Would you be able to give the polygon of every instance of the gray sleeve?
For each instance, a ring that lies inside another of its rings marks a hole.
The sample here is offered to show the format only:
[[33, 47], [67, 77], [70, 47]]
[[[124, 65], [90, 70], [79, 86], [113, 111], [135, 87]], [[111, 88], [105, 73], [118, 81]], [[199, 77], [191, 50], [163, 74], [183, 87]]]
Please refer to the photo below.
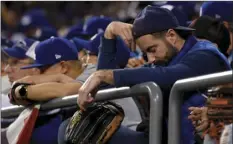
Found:
[[90, 75], [96, 71], [96, 65], [89, 65], [91, 64], [87, 65], [82, 74], [77, 77], [75, 81], [77, 81], [81, 83], [84, 83]]

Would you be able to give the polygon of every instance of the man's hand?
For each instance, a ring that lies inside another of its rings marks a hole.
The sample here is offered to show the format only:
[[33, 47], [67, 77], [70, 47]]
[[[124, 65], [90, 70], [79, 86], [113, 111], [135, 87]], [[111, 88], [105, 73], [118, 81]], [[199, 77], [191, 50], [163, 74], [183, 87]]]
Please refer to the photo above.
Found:
[[77, 103], [78, 103], [79, 107], [83, 110], [85, 110], [86, 105], [94, 101], [94, 95], [96, 94], [98, 86], [103, 82], [114, 85], [113, 75], [113, 71], [109, 70], [102, 70], [94, 73], [89, 77], [81, 87], [79, 90], [79, 95]]
[[27, 76], [21, 79], [16, 81], [18, 83], [23, 83], [38, 84], [50, 82], [68, 83], [74, 81], [72, 80], [75, 80], [70, 77], [63, 74], [48, 75], [44, 75], [45, 74], [41, 75], [37, 75], [31, 76]]
[[188, 115], [188, 119], [192, 120], [192, 122], [194, 126], [197, 131], [203, 131], [208, 128], [209, 124], [208, 122], [207, 111], [208, 110], [207, 107], [190, 107], [189, 109], [191, 112], [189, 117]]
[[130, 58], [128, 61], [127, 67], [130, 68], [134, 68], [139, 67], [145, 64], [145, 60], [143, 58], [137, 59], [139, 58]]
[[129, 47], [134, 51], [135, 51], [136, 47], [136, 45], [134, 41], [132, 30], [133, 27], [132, 24], [129, 24], [121, 22], [113, 22], [109, 24], [105, 31], [104, 37], [107, 39], [113, 39], [117, 36], [120, 36], [124, 41], [127, 45]]

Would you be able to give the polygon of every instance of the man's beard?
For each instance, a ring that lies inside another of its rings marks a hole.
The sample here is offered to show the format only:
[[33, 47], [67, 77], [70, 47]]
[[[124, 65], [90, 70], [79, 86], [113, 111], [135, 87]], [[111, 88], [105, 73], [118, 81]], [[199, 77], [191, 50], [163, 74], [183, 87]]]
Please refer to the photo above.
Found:
[[165, 39], [164, 40], [165, 44], [168, 51], [167, 51], [165, 56], [163, 60], [160, 60], [156, 61], [156, 65], [158, 65], [167, 66], [174, 57], [178, 54], [178, 50], [174, 47]]

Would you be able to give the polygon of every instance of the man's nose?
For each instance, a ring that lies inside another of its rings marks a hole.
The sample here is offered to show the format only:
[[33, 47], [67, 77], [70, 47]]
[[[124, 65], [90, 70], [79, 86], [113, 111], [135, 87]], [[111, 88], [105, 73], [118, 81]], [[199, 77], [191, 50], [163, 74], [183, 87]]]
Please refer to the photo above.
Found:
[[156, 59], [156, 57], [155, 56], [151, 54], [147, 54], [148, 62], [151, 63], [155, 61]]

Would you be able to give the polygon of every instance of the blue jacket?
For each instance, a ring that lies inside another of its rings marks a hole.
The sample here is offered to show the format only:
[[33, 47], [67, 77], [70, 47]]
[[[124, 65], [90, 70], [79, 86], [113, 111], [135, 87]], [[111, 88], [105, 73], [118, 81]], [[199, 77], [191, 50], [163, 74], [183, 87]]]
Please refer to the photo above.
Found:
[[230, 62], [232, 69], [233, 67], [233, 50], [232, 50], [229, 57], [228, 58], [229, 64]]
[[[186, 41], [183, 47], [176, 57], [175, 56], [167, 66], [157, 66], [153, 68], [145, 67], [130, 69], [117, 69], [113, 71], [115, 84], [116, 87], [126, 86], [130, 86], [141, 83], [145, 82], [152, 81], [158, 84], [163, 91], [164, 101], [164, 116], [167, 118], [169, 93], [173, 85], [177, 80], [192, 77], [213, 73], [229, 70], [230, 68], [229, 64], [226, 58], [223, 54], [219, 52], [217, 47], [210, 42], [205, 40], [203, 41], [197, 41], [194, 37], [190, 36]], [[195, 92], [185, 93], [185, 100], [182, 109], [182, 144], [189, 144], [193, 143], [193, 127], [191, 123], [187, 118], [189, 114], [188, 107], [193, 106], [200, 106], [204, 105], [205, 101], [204, 97], [199, 94], [194, 95]], [[98, 64], [97, 68], [100, 69], [104, 67], [106, 69], [116, 69], [115, 54], [116, 49], [115, 44], [115, 40], [102, 38], [102, 41], [100, 47], [100, 52], [98, 58]]]

